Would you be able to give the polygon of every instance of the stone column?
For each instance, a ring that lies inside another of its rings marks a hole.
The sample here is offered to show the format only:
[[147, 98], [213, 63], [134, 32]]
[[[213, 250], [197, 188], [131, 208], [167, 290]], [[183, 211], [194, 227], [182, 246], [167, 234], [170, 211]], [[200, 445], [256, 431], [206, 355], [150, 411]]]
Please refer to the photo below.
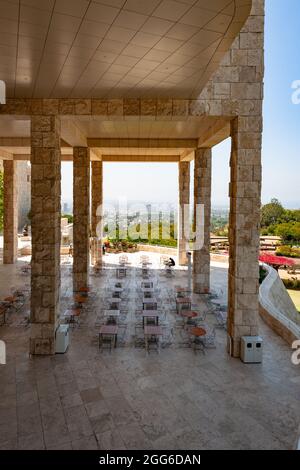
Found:
[[258, 334], [258, 323], [259, 303], [258, 299], [259, 281], [259, 267], [258, 258], [259, 254], [261, 175], [261, 138], [262, 120], [260, 116], [253, 117], [239, 117], [233, 120], [231, 125], [232, 147], [230, 164], [231, 168], [230, 193], [229, 248], [230, 253], [229, 262], [228, 309], [228, 333], [229, 351], [233, 357], [240, 357], [240, 341], [242, 336], [254, 336]]
[[3, 162], [4, 172], [4, 224], [4, 228], [3, 233], [4, 237], [3, 254], [3, 264], [13, 264], [17, 261], [18, 247], [18, 238], [17, 234], [18, 226], [18, 215], [17, 182], [16, 167], [17, 163], [12, 160], [6, 160]]
[[55, 333], [59, 309], [60, 275], [60, 253], [61, 231], [60, 221], [61, 213], [61, 166], [60, 143], [60, 119], [55, 116], [32, 116], [31, 121], [31, 203], [32, 251], [31, 274], [31, 322], [30, 353], [46, 355], [55, 354]]
[[73, 152], [73, 216], [74, 214], [73, 229], [73, 289], [76, 293], [80, 288], [88, 287], [89, 255], [90, 216], [90, 150], [86, 147], [74, 147]]
[[[200, 249], [196, 249], [193, 253], [193, 289], [195, 293], [204, 294], [209, 293], [210, 287], [210, 231], [211, 209], [211, 148], [200, 148], [195, 151], [194, 170], [194, 216], [195, 226], [197, 222], [201, 228], [201, 232], [203, 245]], [[198, 222], [197, 219], [196, 205], [203, 205], [200, 216], [205, 218]]]
[[[93, 161], [91, 165], [92, 167], [92, 189], [91, 194], [92, 198], [91, 219], [91, 234], [93, 238], [92, 260], [92, 264], [97, 264], [101, 262], [102, 256], [102, 240], [101, 235], [98, 239], [97, 226], [101, 225], [102, 221], [102, 215], [103, 193], [103, 165], [102, 161]], [[99, 215], [99, 210], [101, 212]]]
[[178, 220], [178, 242], [177, 246], [178, 252], [178, 265], [187, 265], [187, 259], [186, 252], [189, 250], [188, 239], [186, 239], [184, 231], [184, 214], [187, 220], [187, 212], [188, 208], [184, 206], [189, 205], [190, 199], [190, 162], [180, 162], [178, 166], [179, 166], [179, 197]]

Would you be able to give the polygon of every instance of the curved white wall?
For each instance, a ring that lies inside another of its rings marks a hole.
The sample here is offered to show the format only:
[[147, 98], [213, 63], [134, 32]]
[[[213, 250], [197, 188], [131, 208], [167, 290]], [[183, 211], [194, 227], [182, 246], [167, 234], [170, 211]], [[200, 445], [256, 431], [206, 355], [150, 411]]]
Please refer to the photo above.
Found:
[[[269, 266], [264, 264], [264, 267], [268, 273], [266, 278], [260, 287], [259, 296], [262, 317], [267, 320], [265, 314], [269, 315], [269, 317], [273, 318], [274, 322], [267, 321], [268, 324], [276, 330], [276, 332], [285, 338], [290, 337], [294, 337], [300, 339], [300, 315], [296, 309], [287, 291], [276, 270]], [[278, 325], [282, 325], [279, 328]]]

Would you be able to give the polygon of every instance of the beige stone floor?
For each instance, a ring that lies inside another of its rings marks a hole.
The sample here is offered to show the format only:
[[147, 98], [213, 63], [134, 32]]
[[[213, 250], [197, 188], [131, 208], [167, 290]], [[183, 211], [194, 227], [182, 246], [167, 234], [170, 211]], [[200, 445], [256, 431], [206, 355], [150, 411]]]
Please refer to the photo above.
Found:
[[[228, 357], [225, 349], [226, 331], [217, 328], [216, 349], [207, 349], [205, 355], [180, 347], [175, 334], [174, 344], [160, 352], [146, 355], [145, 350], [135, 348], [132, 342], [134, 312], [138, 305], [136, 287], [141, 281], [136, 265], [140, 255], [130, 255], [132, 263], [128, 273], [129, 301], [125, 307], [128, 311], [128, 328], [125, 345], [110, 352], [98, 350], [96, 319], [101, 309], [105, 307], [104, 300], [109, 282], [114, 279], [117, 256], [106, 255], [107, 269], [103, 278], [90, 277], [93, 293], [80, 327], [71, 330], [71, 343], [67, 353], [61, 356], [28, 358], [29, 328], [25, 326], [23, 319], [29, 311], [29, 301], [16, 313], [12, 313], [9, 326], [0, 327], [0, 336], [7, 344], [7, 366], [0, 366], [0, 449], [290, 449], [294, 446], [300, 418], [300, 367], [291, 365], [291, 348], [261, 323], [261, 333], [264, 339], [264, 359], [261, 365], [245, 365], [241, 361]], [[175, 284], [186, 284], [187, 270], [176, 270], [175, 278], [169, 281], [159, 269], [159, 255], [151, 255], [153, 278], [161, 290], [161, 299], [166, 311], [169, 324], [175, 328], [176, 316], [173, 310], [172, 289]], [[0, 296], [7, 295], [12, 286], [28, 285], [29, 277], [19, 275], [20, 262], [15, 266], [0, 266]], [[211, 275], [213, 291], [221, 304], [226, 304], [227, 269], [213, 262]], [[70, 266], [63, 265], [61, 311], [69, 304], [72, 293]], [[206, 296], [193, 296], [193, 302], [203, 312], [211, 310], [211, 300]], [[205, 323], [214, 326], [214, 314], [207, 314]]]

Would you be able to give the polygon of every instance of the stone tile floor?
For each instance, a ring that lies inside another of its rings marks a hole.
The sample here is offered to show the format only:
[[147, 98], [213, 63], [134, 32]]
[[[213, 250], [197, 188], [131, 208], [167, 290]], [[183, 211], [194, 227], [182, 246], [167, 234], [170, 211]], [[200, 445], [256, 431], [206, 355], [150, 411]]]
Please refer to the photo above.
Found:
[[[295, 443], [300, 417], [300, 368], [291, 364], [291, 348], [261, 322], [261, 333], [264, 339], [264, 359], [262, 365], [247, 365], [226, 355], [226, 330], [217, 329], [216, 349], [208, 349], [205, 355], [178, 346], [176, 335], [172, 346], [147, 356], [144, 349], [134, 348], [132, 341], [134, 314], [137, 304], [135, 289], [140, 280], [137, 264], [140, 255], [130, 255], [131, 265], [128, 278], [129, 302], [125, 307], [128, 311], [128, 328], [125, 345], [111, 352], [107, 351], [99, 352], [95, 322], [101, 308], [105, 308], [104, 300], [110, 280], [114, 279], [117, 256], [106, 255], [107, 268], [104, 277], [91, 277], [93, 295], [81, 325], [71, 330], [71, 343], [67, 353], [61, 356], [28, 358], [29, 328], [25, 326], [24, 318], [29, 311], [28, 300], [18, 312], [10, 314], [9, 325], [0, 327], [0, 337], [7, 342], [7, 366], [0, 366], [0, 449], [264, 449], [292, 449]], [[161, 290], [161, 298], [167, 312], [170, 328], [176, 320], [170, 293], [175, 284], [186, 285], [187, 271], [178, 269], [173, 280], [166, 279], [163, 272], [159, 270], [159, 255], [151, 254], [153, 276]], [[28, 277], [19, 275], [19, 263], [15, 266], [0, 266], [0, 296], [7, 295], [12, 285], [21, 286], [29, 283]], [[221, 304], [226, 304], [227, 269], [213, 262], [211, 274], [213, 290]], [[72, 294], [70, 266], [62, 265], [62, 292], [61, 311], [70, 303]], [[194, 296], [193, 303], [203, 311], [211, 310], [211, 299]], [[209, 313], [205, 321], [212, 326], [215, 318]]]

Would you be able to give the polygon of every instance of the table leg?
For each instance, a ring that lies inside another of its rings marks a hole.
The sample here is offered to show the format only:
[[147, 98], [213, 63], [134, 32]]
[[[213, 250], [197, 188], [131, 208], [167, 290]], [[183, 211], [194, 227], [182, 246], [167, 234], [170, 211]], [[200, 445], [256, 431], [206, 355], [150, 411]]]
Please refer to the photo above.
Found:
[[148, 337], [149, 336], [145, 335], [145, 347], [147, 353], [148, 351]]

